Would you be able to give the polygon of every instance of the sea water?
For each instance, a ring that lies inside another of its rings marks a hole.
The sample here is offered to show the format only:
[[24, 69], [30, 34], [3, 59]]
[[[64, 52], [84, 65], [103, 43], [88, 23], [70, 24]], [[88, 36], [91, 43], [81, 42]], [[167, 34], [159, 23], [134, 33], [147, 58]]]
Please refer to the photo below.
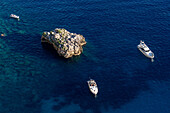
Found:
[[[0, 0], [0, 33], [5, 33], [6, 37], [0, 37], [0, 113], [169, 113], [170, 111], [170, 59], [170, 9], [169, 11], [170, 4], [169, 0], [107, 0]], [[49, 31], [57, 28], [64, 28], [71, 32], [81, 34], [86, 38], [87, 44], [83, 48], [83, 53], [79, 56], [68, 59], [61, 58], [52, 47], [42, 46], [41, 41], [41, 34], [45, 31]], [[144, 40], [147, 45], [155, 54], [154, 62], [144, 56], [137, 48], [140, 40]], [[99, 92], [96, 99], [90, 92], [86, 81], [90, 78], [94, 79], [98, 83]], [[20, 20], [13, 19], [9, 17], [12, 13], [20, 16]]]

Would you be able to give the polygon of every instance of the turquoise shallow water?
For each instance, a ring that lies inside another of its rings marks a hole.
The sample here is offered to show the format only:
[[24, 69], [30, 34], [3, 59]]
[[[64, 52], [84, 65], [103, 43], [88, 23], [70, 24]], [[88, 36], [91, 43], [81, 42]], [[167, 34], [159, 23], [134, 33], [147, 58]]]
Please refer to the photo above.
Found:
[[[137, 0], [130, 1], [124, 0], [119, 1], [103, 0], [26, 0], [0, 0], [0, 33], [5, 33], [7, 37], [0, 37], [0, 113], [88, 113], [169, 113], [170, 90], [170, 74], [169, 70], [170, 66], [170, 47], [169, 43], [170, 39], [170, 12], [169, 10], [170, 4], [168, 0], [141, 1]], [[42, 32], [51, 30], [57, 27], [64, 28], [71, 32], [82, 34], [86, 38], [87, 44], [84, 48], [82, 55], [69, 59], [60, 58], [50, 46], [42, 46], [40, 41]], [[142, 38], [155, 54], [155, 58], [153, 63], [143, 55], [136, 47]], [[89, 91], [86, 81], [90, 78], [96, 79], [99, 89], [98, 98], [94, 98]], [[20, 21], [8, 17], [12, 13], [20, 16]]]

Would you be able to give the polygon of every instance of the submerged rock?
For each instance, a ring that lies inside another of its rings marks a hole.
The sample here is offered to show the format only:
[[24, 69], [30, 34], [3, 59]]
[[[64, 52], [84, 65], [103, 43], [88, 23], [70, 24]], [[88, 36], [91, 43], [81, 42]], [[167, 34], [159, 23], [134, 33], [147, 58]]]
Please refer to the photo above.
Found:
[[49, 32], [45, 32], [43, 33], [41, 38], [41, 42], [46, 42], [52, 44], [53, 46], [60, 56], [62, 56], [66, 58], [70, 58], [70, 57], [79, 55], [81, 54], [83, 50], [82, 46], [86, 44], [85, 38], [82, 35], [74, 33], [70, 33], [70, 32], [64, 29], [58, 28], [57, 28], [54, 30]]

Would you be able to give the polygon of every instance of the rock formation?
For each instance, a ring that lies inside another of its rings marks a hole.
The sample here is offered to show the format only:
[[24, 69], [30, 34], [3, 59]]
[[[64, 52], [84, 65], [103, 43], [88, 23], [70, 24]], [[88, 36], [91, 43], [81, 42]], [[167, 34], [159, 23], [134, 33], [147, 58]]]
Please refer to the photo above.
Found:
[[57, 28], [54, 30], [49, 32], [45, 32], [43, 33], [41, 38], [41, 42], [46, 42], [52, 44], [53, 46], [60, 56], [64, 56], [65, 58], [69, 58], [73, 56], [76, 56], [81, 54], [83, 50], [82, 46], [86, 44], [85, 38], [82, 35], [74, 33], [70, 33], [70, 32], [64, 29], [58, 28]]

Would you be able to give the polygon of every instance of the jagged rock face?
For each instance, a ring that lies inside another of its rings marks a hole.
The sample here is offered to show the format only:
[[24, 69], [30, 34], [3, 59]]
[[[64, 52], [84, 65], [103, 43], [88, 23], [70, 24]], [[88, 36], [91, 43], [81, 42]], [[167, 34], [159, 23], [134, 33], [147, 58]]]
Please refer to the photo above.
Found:
[[83, 51], [83, 50], [82, 46], [86, 44], [85, 38], [82, 35], [74, 33], [70, 33], [70, 32], [64, 29], [58, 28], [57, 28], [54, 30], [49, 32], [45, 32], [43, 33], [41, 38], [41, 42], [46, 42], [52, 44], [54, 48], [55, 48], [59, 55], [65, 57], [65, 58], [69, 58], [73, 56], [80, 55]]

